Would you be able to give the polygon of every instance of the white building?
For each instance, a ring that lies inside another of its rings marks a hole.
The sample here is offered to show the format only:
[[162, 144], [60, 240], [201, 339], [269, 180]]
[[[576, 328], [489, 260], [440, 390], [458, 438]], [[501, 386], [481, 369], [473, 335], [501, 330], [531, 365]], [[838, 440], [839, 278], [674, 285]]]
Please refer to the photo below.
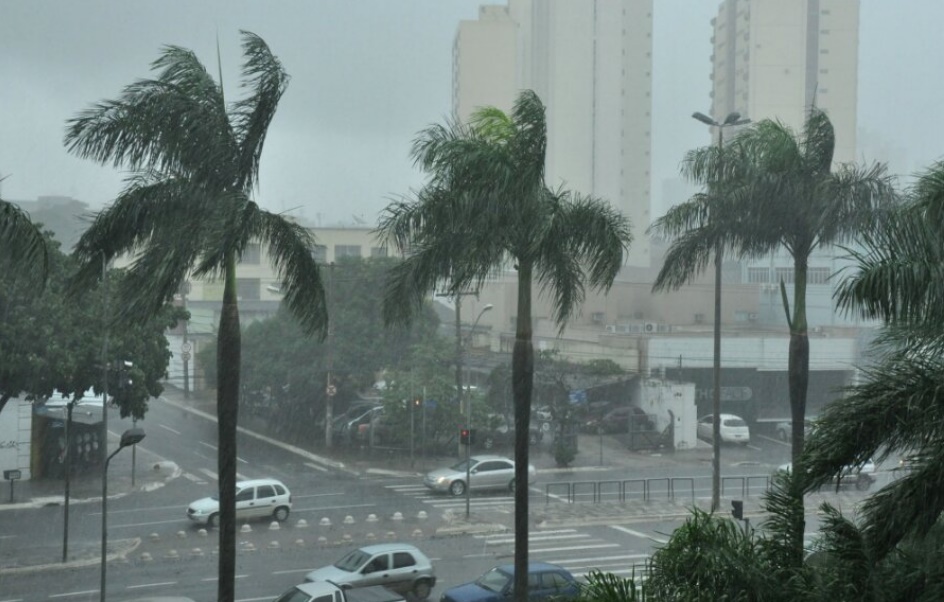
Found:
[[606, 199], [630, 219], [637, 242], [632, 246], [627, 261], [628, 265], [648, 267], [650, 261], [645, 232], [649, 225], [651, 100], [652, 0], [597, 1], [575, 0], [509, 0], [508, 4], [481, 6], [479, 20], [460, 22], [454, 45], [454, 117], [466, 120], [474, 109], [487, 104], [509, 111], [520, 89], [533, 89], [547, 107], [548, 139], [546, 180], [552, 188], [560, 187]]

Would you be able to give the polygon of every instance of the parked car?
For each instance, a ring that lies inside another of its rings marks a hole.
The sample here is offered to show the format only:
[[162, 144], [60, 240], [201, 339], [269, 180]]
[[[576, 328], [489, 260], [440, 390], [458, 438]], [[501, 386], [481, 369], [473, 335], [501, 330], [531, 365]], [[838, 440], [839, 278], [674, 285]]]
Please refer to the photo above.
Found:
[[[737, 415], [721, 413], [720, 415], [721, 421], [720, 428], [721, 442], [736, 443], [743, 445], [749, 444], [750, 440], [750, 432], [747, 423]], [[697, 436], [702, 439], [712, 442], [713, 436], [713, 415], [709, 414], [698, 420], [697, 427]]]
[[646, 431], [651, 431], [655, 429], [655, 424], [651, 417], [641, 408], [629, 405], [624, 405], [609, 410], [599, 417], [583, 421], [583, 428], [584, 432], [597, 433], [601, 432], [610, 434]]
[[[497, 447], [506, 447], [514, 445], [515, 437], [515, 426], [513, 420], [509, 420], [500, 414], [494, 414], [489, 416], [485, 427], [476, 429], [476, 435], [473, 447], [479, 447], [486, 450], [491, 450]], [[529, 426], [529, 445], [537, 445], [543, 441], [544, 432], [539, 424], [532, 420]]]
[[[832, 484], [844, 485], [850, 483], [854, 484], [857, 490], [868, 490], [876, 480], [875, 474], [877, 471], [877, 467], [871, 458], [859, 466], [847, 466], [843, 468], [839, 475], [832, 480]], [[792, 462], [778, 466], [778, 470], [789, 472], [792, 470]]]
[[532, 413], [532, 423], [537, 425], [537, 428], [543, 433], [548, 433], [551, 429], [553, 420], [553, 416], [550, 405], [543, 405], [534, 409]]
[[[236, 519], [266, 518], [270, 517], [279, 522], [287, 521], [292, 505], [291, 491], [281, 482], [274, 479], [259, 479], [236, 482]], [[219, 527], [219, 496], [214, 496], [198, 499], [190, 504], [187, 510], [187, 516], [193, 521], [213, 527]]]
[[[496, 490], [505, 489], [514, 492], [515, 486], [514, 469], [516, 463], [512, 460], [498, 455], [475, 455], [470, 458], [468, 462], [469, 481], [471, 485], [470, 490]], [[461, 495], [466, 492], [467, 462], [463, 460], [450, 467], [437, 469], [427, 474], [424, 478], [423, 482], [426, 487], [434, 491], [447, 492], [456, 496]], [[536, 477], [536, 469], [529, 463], [528, 472], [529, 477], [528, 482], [533, 483]]]
[[[492, 568], [473, 582], [449, 588], [441, 595], [440, 602], [495, 602], [511, 599], [514, 586], [515, 574], [514, 565], [508, 564]], [[564, 600], [578, 598], [580, 591], [580, 587], [571, 573], [562, 567], [553, 564], [541, 562], [530, 562], [528, 566], [528, 598], [533, 601], [548, 600]]]
[[333, 432], [333, 436], [338, 443], [352, 443], [358, 441], [358, 436], [363, 437], [362, 432], [362, 427], [369, 426], [371, 420], [383, 409], [382, 405], [370, 404], [372, 405], [356, 405], [340, 416], [334, 421]]
[[354, 589], [346, 589], [329, 582], [306, 582], [293, 587], [277, 598], [274, 602], [406, 602], [403, 596], [383, 586], [373, 586]]
[[413, 545], [400, 543], [392, 543], [367, 546], [352, 551], [333, 564], [307, 573], [305, 582], [330, 582], [343, 588], [355, 588], [380, 585], [404, 595], [409, 594], [420, 600], [427, 598], [436, 582], [436, 577], [430, 559]]
[[[787, 442], [792, 441], [792, 421], [789, 420], [778, 422], [775, 427], [775, 435], [780, 441]], [[807, 418], [804, 422], [804, 434], [806, 438], [812, 433], [814, 426], [814, 418]]]

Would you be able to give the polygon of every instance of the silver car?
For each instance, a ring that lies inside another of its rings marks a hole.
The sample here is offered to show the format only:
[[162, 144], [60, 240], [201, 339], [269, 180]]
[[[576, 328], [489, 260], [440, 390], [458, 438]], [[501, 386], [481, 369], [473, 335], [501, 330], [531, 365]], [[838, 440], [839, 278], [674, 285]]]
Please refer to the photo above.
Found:
[[366, 546], [352, 551], [332, 565], [326, 566], [307, 573], [306, 582], [320, 582], [327, 581], [345, 589], [380, 585], [404, 595], [410, 595], [419, 600], [426, 599], [437, 581], [429, 558], [413, 545], [399, 543]]
[[[424, 485], [430, 489], [436, 491], [447, 492], [456, 496], [461, 495], [466, 492], [467, 466], [470, 490], [493, 490], [506, 489], [513, 492], [515, 488], [515, 465], [514, 461], [504, 457], [495, 455], [478, 455], [470, 457], [468, 466], [465, 460], [459, 462], [451, 467], [438, 469], [427, 474], [424, 478]], [[529, 484], [534, 482], [536, 475], [535, 467], [529, 464], [528, 471], [528, 480]]]

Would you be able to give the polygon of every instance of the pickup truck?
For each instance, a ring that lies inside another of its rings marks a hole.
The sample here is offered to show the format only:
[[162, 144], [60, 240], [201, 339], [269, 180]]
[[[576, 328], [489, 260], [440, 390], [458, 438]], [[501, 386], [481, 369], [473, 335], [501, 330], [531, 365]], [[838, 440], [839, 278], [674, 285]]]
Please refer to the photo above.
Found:
[[275, 602], [406, 602], [404, 597], [382, 586], [371, 586], [352, 589], [344, 589], [328, 581], [302, 583], [292, 588], [277, 598]]

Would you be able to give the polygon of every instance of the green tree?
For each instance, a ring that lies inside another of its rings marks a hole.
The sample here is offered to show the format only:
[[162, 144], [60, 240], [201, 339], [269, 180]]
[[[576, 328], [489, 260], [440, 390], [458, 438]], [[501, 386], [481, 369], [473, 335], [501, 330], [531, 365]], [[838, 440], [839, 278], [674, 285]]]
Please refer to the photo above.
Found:
[[48, 269], [48, 256], [45, 238], [40, 228], [31, 221], [28, 214], [12, 203], [0, 199], [0, 273], [14, 273], [35, 283], [37, 279], [34, 275], [39, 275], [39, 288], [44, 284]]
[[191, 273], [198, 277], [220, 276], [225, 284], [218, 333], [218, 375], [217, 408], [219, 435], [218, 463], [220, 510], [220, 549], [218, 601], [230, 602], [234, 599], [235, 533], [236, 432], [240, 381], [240, 332], [236, 285], [236, 264], [250, 241], [265, 245], [282, 282], [285, 302], [309, 333], [325, 333], [327, 319], [321, 275], [313, 256], [314, 242], [310, 232], [280, 215], [264, 211], [250, 198], [258, 180], [259, 163], [267, 131], [289, 78], [261, 37], [243, 31], [242, 84], [248, 95], [228, 106], [221, 83], [214, 80], [191, 50], [168, 45], [152, 66], [158, 77], [130, 84], [117, 100], [103, 101], [69, 121], [64, 142], [70, 151], [81, 157], [128, 168], [134, 174], [113, 204], [100, 213], [74, 250], [82, 265], [75, 286], [79, 290], [98, 277], [101, 258], [132, 257], [124, 286], [118, 290], [120, 314], [125, 320], [156, 313]]
[[[536, 284], [553, 299], [554, 319], [562, 330], [585, 296], [585, 286], [607, 290], [622, 266], [624, 254], [632, 238], [627, 220], [604, 201], [560, 190], [550, 191], [544, 181], [546, 134], [545, 107], [533, 91], [523, 91], [517, 99], [510, 116], [491, 106], [476, 111], [469, 124], [453, 123], [432, 126], [420, 134], [413, 147], [415, 162], [431, 175], [429, 183], [413, 198], [390, 204], [382, 216], [379, 231], [384, 240], [404, 253], [407, 258], [395, 268], [385, 294], [385, 319], [391, 323], [407, 321], [436, 286], [445, 283], [448, 293], [454, 295], [481, 287], [493, 272], [512, 265], [518, 273], [517, 320], [512, 362], [516, 433], [515, 444], [516, 482], [527, 483], [529, 429], [534, 360], [532, 340], [532, 286]], [[528, 557], [528, 488], [520, 485], [515, 491], [515, 567], [518, 574], [526, 574]], [[526, 579], [515, 583], [515, 600], [527, 600]]]
[[864, 237], [862, 247], [851, 252], [856, 270], [842, 282], [837, 294], [838, 305], [864, 318], [884, 320], [885, 325], [876, 342], [873, 363], [863, 369], [863, 380], [824, 410], [810, 441], [805, 460], [810, 488], [826, 481], [848, 464], [858, 464], [873, 457], [880, 460], [897, 453], [913, 457], [908, 472], [866, 500], [861, 509], [865, 532], [879, 555], [888, 555], [897, 543], [908, 537], [920, 538], [940, 522], [944, 506], [944, 490], [938, 485], [944, 481], [944, 409], [941, 404], [940, 382], [944, 381], [944, 254], [944, 163], [938, 162], [923, 173], [909, 194], [907, 203], [884, 218]]

